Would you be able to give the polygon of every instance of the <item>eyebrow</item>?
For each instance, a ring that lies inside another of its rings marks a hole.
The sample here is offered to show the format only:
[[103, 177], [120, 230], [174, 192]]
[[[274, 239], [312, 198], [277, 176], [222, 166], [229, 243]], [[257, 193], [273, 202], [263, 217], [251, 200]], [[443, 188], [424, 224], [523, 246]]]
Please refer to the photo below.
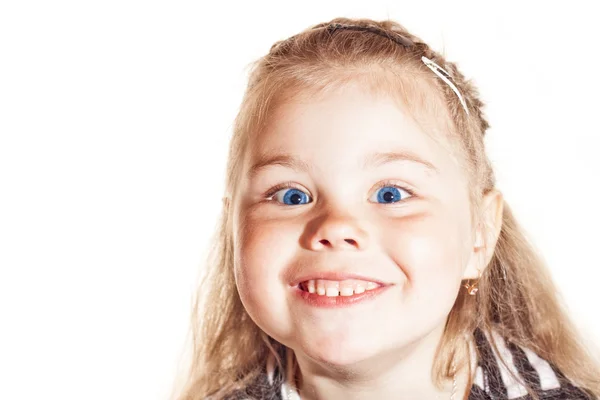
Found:
[[[378, 167], [388, 163], [400, 161], [407, 161], [419, 164], [435, 174], [439, 174], [439, 169], [429, 162], [413, 152], [406, 150], [383, 152], [376, 152], [368, 154], [363, 160], [362, 167], [364, 169]], [[297, 172], [308, 172], [313, 169], [308, 163], [293, 156], [285, 153], [271, 155], [266, 153], [261, 155], [248, 171], [248, 178], [252, 179], [262, 170], [269, 166], [278, 165], [292, 169]]]

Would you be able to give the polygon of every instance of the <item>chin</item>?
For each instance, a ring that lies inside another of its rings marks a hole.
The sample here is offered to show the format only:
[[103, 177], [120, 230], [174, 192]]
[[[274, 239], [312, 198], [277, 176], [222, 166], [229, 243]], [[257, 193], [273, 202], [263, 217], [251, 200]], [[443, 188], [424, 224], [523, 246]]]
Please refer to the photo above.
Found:
[[349, 367], [360, 362], [367, 360], [376, 356], [385, 350], [382, 348], [377, 348], [378, 343], [364, 338], [353, 340], [347, 337], [341, 337], [334, 336], [316, 340], [308, 340], [298, 349], [306, 356], [314, 362], [321, 364], [325, 364], [331, 367]]

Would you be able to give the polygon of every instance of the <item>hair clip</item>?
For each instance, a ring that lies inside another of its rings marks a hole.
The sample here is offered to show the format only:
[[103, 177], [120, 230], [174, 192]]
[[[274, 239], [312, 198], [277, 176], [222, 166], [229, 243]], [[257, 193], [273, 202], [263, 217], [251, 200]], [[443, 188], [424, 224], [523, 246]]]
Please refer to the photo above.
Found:
[[[424, 56], [421, 57], [421, 58], [425, 65], [433, 71], [437, 75], [447, 84], [448, 84], [458, 97], [468, 116], [469, 112], [466, 103], [459, 91], [449, 78], [451, 78], [450, 74], [441, 67], [431, 60]], [[442, 70], [443, 74], [440, 72]]]

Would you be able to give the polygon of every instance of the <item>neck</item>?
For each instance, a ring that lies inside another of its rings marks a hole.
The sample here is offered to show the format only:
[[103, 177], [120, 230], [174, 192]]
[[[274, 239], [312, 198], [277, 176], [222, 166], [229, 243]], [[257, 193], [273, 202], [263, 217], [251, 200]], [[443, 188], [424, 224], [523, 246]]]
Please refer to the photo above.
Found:
[[[298, 379], [299, 394], [302, 400], [312, 400], [337, 399], [358, 400], [378, 398], [413, 399], [450, 399], [453, 388], [452, 378], [446, 380], [441, 388], [436, 387], [433, 382], [432, 370], [435, 353], [443, 332], [443, 326], [415, 342], [400, 349], [387, 349], [380, 354], [351, 365], [333, 366], [317, 362], [297, 353], [296, 356], [299, 368]], [[463, 399], [467, 394], [468, 370], [464, 368], [456, 371], [456, 389], [453, 400]]]

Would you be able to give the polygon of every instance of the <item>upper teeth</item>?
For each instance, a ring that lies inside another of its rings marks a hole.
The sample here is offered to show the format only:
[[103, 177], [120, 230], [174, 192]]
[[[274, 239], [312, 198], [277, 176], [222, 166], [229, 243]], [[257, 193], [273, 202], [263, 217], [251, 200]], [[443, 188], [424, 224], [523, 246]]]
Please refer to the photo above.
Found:
[[315, 280], [310, 280], [302, 282], [301, 285], [304, 289], [311, 293], [315, 293], [319, 295], [325, 295], [329, 297], [340, 296], [351, 296], [354, 294], [362, 293], [366, 290], [372, 290], [380, 286], [380, 285], [374, 282], [355, 280], [332, 281], [328, 280], [317, 279]]

